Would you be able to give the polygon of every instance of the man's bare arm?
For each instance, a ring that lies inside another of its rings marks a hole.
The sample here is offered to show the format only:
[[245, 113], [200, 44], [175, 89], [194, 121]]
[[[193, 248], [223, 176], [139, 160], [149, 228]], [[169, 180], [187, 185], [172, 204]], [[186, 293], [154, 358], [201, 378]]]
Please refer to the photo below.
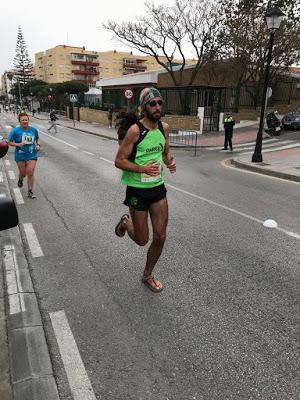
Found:
[[165, 148], [163, 154], [163, 160], [165, 164], [170, 171], [172, 173], [176, 172], [176, 164], [174, 160], [174, 157], [170, 151], [169, 146], [169, 125], [165, 123], [163, 123], [163, 127], [164, 129], [166, 142], [165, 143]]

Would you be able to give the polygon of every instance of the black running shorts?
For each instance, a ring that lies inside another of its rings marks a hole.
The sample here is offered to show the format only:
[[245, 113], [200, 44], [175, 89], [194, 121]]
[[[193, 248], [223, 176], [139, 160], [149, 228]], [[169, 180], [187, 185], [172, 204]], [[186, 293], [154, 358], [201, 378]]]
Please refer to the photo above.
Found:
[[164, 184], [151, 188], [139, 188], [127, 186], [126, 195], [125, 201], [122, 203], [127, 206], [139, 211], [147, 211], [153, 203], [157, 202], [166, 197], [167, 191]]

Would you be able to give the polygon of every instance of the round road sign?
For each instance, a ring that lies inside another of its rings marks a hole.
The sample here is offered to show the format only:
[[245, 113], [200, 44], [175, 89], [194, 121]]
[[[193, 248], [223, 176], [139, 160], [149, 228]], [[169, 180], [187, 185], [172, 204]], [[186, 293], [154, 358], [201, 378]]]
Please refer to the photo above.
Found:
[[131, 100], [133, 98], [134, 94], [132, 89], [125, 89], [124, 92], [124, 96], [127, 100]]

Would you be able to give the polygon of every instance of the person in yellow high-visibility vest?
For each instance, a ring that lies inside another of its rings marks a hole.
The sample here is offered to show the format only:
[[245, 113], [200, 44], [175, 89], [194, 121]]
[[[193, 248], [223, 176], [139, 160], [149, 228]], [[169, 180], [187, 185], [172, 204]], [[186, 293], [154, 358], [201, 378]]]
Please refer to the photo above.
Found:
[[233, 150], [232, 143], [233, 128], [235, 124], [235, 121], [233, 117], [230, 113], [226, 113], [225, 115], [224, 124], [225, 138], [224, 142], [224, 146], [222, 150], [228, 150], [228, 144], [231, 152]]

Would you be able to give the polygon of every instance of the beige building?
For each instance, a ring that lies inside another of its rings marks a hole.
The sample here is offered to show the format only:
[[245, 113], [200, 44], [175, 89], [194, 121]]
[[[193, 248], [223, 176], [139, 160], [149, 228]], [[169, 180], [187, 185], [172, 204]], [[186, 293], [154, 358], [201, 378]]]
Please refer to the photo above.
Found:
[[[60, 45], [53, 48], [35, 54], [35, 78], [50, 83], [55, 83], [73, 80], [78, 80], [94, 86], [97, 80], [105, 78], [112, 78], [135, 73], [152, 71], [162, 69], [153, 56], [135, 55], [130, 52], [111, 51], [103, 52], [89, 51], [82, 47], [76, 47]], [[181, 61], [173, 59], [172, 64], [176, 65], [181, 64]], [[191, 64], [196, 61], [188, 60], [186, 64]], [[165, 58], [160, 58], [165, 61]]]
[[[107, 78], [112, 78], [130, 74], [134, 73], [155, 71], [160, 69], [163, 67], [159, 64], [158, 64], [154, 57], [150, 56], [142, 55], [135, 55], [131, 52], [122, 52], [114, 50], [115, 51], [99, 52], [100, 70], [100, 79]], [[174, 66], [179, 65], [183, 61], [174, 59], [172, 63]], [[196, 63], [194, 60], [187, 60], [188, 65]], [[160, 57], [161, 60], [166, 62], [166, 57]]]
[[63, 45], [59, 45], [55, 47], [35, 54], [35, 75], [36, 79], [44, 81], [48, 83], [56, 83], [73, 80], [77, 80], [92, 85], [99, 79], [99, 63], [98, 52], [85, 50], [85, 47], [75, 47]]

